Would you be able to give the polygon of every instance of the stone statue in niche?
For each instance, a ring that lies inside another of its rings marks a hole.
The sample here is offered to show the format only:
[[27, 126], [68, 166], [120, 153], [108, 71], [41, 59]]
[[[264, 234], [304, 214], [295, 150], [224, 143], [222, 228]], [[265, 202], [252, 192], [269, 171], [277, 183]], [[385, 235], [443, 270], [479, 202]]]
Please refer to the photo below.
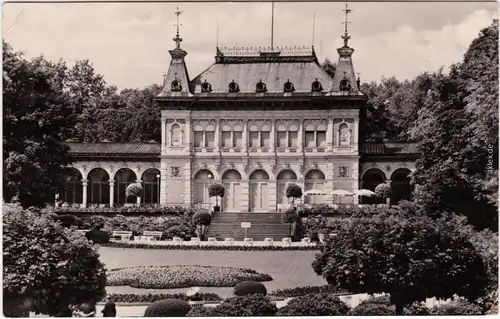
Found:
[[350, 145], [350, 139], [349, 128], [347, 124], [346, 123], [342, 123], [339, 127], [339, 144], [342, 145]]
[[179, 124], [176, 123], [172, 125], [171, 132], [172, 132], [171, 137], [172, 140], [171, 143], [172, 146], [182, 146], [182, 132], [181, 128]]

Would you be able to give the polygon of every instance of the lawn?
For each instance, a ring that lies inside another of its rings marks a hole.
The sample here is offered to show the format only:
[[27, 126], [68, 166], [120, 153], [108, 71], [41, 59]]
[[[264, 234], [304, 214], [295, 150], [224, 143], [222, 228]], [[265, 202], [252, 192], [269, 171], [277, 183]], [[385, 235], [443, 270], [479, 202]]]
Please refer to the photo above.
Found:
[[[273, 281], [264, 283], [269, 292], [277, 289], [292, 288], [302, 286], [313, 286], [327, 284], [322, 277], [316, 275], [311, 267], [316, 251], [240, 251], [166, 250], [129, 249], [101, 247], [99, 251], [101, 256], [101, 260], [108, 269], [132, 266], [159, 265], [198, 265], [229, 266], [253, 269], [261, 273], [267, 273], [273, 277]], [[107, 293], [163, 293], [186, 292], [188, 288], [174, 289], [143, 289], [124, 286], [107, 287]], [[232, 288], [203, 287], [200, 291], [216, 293], [223, 297], [232, 296]]]

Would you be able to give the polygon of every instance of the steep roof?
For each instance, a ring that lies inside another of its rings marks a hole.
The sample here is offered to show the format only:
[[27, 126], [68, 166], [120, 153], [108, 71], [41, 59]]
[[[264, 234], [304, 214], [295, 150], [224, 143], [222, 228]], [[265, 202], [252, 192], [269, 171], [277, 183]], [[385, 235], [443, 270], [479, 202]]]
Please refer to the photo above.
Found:
[[237, 83], [239, 87], [239, 93], [255, 93], [257, 84], [261, 81], [265, 84], [267, 93], [283, 93], [285, 83], [289, 81], [293, 84], [294, 92], [311, 92], [311, 88], [314, 81], [320, 81], [324, 91], [328, 91], [332, 84], [332, 78], [323, 70], [319, 64], [313, 48], [297, 48], [293, 47], [267, 51], [260, 48], [249, 48], [217, 49], [216, 62], [191, 81], [191, 90], [193, 94], [202, 93], [202, 85], [205, 81], [211, 85], [212, 93], [227, 93], [231, 82]]

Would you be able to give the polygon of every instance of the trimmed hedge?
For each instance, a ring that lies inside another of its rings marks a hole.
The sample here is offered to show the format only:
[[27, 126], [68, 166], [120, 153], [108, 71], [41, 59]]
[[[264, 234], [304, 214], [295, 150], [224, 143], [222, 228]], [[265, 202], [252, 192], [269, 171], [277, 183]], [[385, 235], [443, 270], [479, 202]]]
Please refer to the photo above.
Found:
[[385, 304], [379, 303], [360, 303], [359, 305], [349, 311], [348, 315], [353, 316], [395, 316], [395, 310], [393, 306], [389, 306]]
[[110, 243], [102, 245], [103, 247], [120, 248], [150, 249], [153, 250], [191, 250], [236, 251], [303, 251], [320, 250], [320, 245], [316, 246], [293, 246], [295, 247], [287, 246], [241, 246], [235, 245], [231, 246], [213, 245], [181, 245], [183, 244], [175, 245], [154, 245], [146, 243], [136, 243], [114, 242], [110, 242]]
[[155, 302], [146, 308], [144, 315], [144, 317], [185, 317], [191, 309], [190, 304], [183, 300], [177, 299], [166, 299], [164, 300], [160, 300]]
[[193, 266], [149, 266], [129, 267], [113, 269], [107, 274], [108, 285], [113, 286], [121, 286], [125, 285], [137, 288], [156, 289], [164, 289], [185, 288], [194, 286], [211, 287], [232, 287], [245, 280], [264, 281], [272, 281], [272, 276], [254, 271], [256, 270], [231, 267], [209, 266]]
[[78, 216], [93, 216], [101, 214], [105, 216], [121, 215], [128, 216], [137, 216], [141, 215], [146, 216], [171, 216], [192, 215], [198, 210], [179, 206], [171, 207], [135, 206], [122, 206], [120, 207], [88, 207], [84, 208], [80, 207], [60, 207], [56, 208], [52, 207], [45, 208], [44, 212], [54, 213], [60, 215], [64, 215], [66, 214]]
[[295, 297], [302, 296], [310, 294], [321, 294], [325, 293], [336, 294], [343, 294], [348, 293], [347, 291], [340, 289], [330, 285], [325, 285], [321, 286], [309, 286], [292, 288], [284, 289], [279, 289], [272, 292], [268, 295], [274, 296], [287, 297]]
[[482, 315], [482, 310], [478, 305], [467, 302], [467, 301], [460, 300], [458, 301], [453, 301], [448, 304], [433, 307], [430, 311], [430, 314], [434, 316], [439, 315], [451, 316], [454, 315]]
[[220, 301], [224, 299], [218, 295], [214, 293], [198, 293], [192, 296], [186, 296], [186, 294], [180, 293], [176, 293], [174, 294], [111, 294], [109, 295], [114, 302], [135, 303], [145, 303], [154, 302], [159, 300], [170, 299], [178, 299], [186, 301]]
[[349, 312], [350, 308], [346, 303], [342, 302], [339, 298], [328, 293], [322, 294], [310, 294], [295, 298], [289, 301], [287, 305], [279, 309], [277, 314], [283, 316], [341, 316], [345, 315]]
[[98, 230], [92, 230], [85, 233], [85, 237], [89, 240], [90, 240], [97, 244], [105, 244], [109, 243], [110, 237], [108, 233], [104, 231]]
[[196, 305], [198, 306], [193, 306], [192, 308], [187, 315], [187, 317], [214, 317], [225, 316], [220, 313], [219, 313], [215, 307], [207, 307], [200, 305]]
[[267, 295], [267, 290], [265, 286], [265, 285], [260, 282], [254, 281], [245, 281], [238, 283], [234, 288], [234, 295], [237, 296], [243, 296], [255, 294]]
[[241, 317], [242, 316], [273, 316], [277, 313], [277, 308], [275, 304], [269, 297], [260, 295], [249, 295], [241, 297], [232, 297], [225, 300], [219, 305], [214, 308], [222, 316], [234, 317], [235, 316]]

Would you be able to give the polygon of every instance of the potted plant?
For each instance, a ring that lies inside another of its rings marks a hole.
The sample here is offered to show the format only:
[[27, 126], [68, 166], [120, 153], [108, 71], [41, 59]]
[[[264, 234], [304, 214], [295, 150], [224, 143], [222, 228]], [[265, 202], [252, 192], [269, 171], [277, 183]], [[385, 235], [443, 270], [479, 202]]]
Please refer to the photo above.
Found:
[[193, 223], [199, 230], [199, 237], [201, 241], [205, 241], [206, 239], [205, 237], [206, 233], [207, 225], [208, 227], [211, 223], [211, 214], [205, 211], [199, 211], [194, 214], [192, 219]]
[[126, 189], [126, 197], [131, 197], [129, 196], [136, 197], [137, 197], [137, 206], [140, 206], [140, 200], [141, 196], [143, 193], [143, 188], [141, 184], [139, 183], [131, 183], [133, 184], [129, 184]]
[[225, 189], [223, 185], [219, 183], [215, 183], [215, 184], [210, 185], [209, 190], [209, 197], [216, 197], [216, 204], [214, 208], [214, 212], [220, 212], [220, 207], [218, 203], [218, 197], [221, 197], [221, 201], [224, 196], [225, 192]]
[[295, 225], [300, 218], [295, 209], [288, 209], [281, 215], [283, 224], [284, 223], [288, 223], [290, 226], [289, 233], [290, 237], [294, 237], [293, 235], [294, 231], [292, 230], [292, 226], [296, 226]]
[[296, 209], [294, 203], [295, 199], [297, 198], [301, 198], [303, 194], [302, 191], [301, 187], [299, 185], [292, 183], [288, 185], [286, 189], [286, 197], [288, 198], [292, 198], [292, 204], [294, 208], [295, 211]]
[[391, 195], [391, 189], [390, 185], [386, 184], [387, 183], [384, 183], [377, 185], [375, 189], [375, 193], [377, 197], [384, 199], [389, 207], [391, 207], [390, 197]]

